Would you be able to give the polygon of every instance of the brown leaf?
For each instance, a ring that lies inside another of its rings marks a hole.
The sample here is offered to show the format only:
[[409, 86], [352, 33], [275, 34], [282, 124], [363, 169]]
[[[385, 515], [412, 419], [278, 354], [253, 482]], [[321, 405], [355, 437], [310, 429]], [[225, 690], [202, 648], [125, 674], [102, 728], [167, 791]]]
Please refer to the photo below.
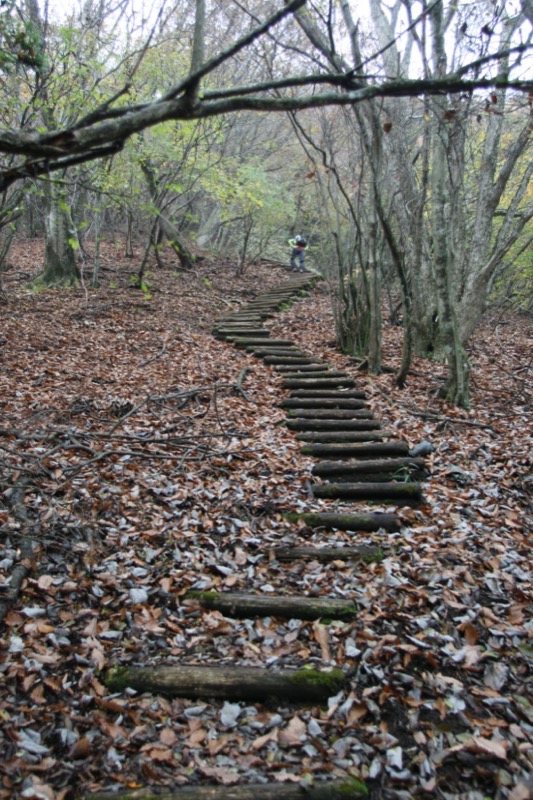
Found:
[[205, 740], [207, 732], [204, 728], [200, 728], [189, 735], [188, 742], [191, 747], [195, 747]]
[[141, 749], [152, 761], [166, 763], [170, 763], [174, 762], [174, 758], [173, 751], [169, 748], [163, 746], [147, 744], [142, 747]]
[[285, 729], [280, 730], [279, 735], [279, 743], [288, 747], [301, 745], [307, 739], [307, 732], [305, 723], [297, 716], [294, 716], [290, 721]]
[[177, 737], [175, 731], [168, 727], [162, 729], [159, 737], [161, 744], [171, 747], [176, 743]]
[[313, 624], [313, 632], [316, 640], [321, 648], [322, 659], [329, 662], [331, 659], [331, 652], [329, 642], [329, 636], [327, 628], [316, 620]]
[[475, 626], [470, 623], [465, 623], [458, 628], [462, 631], [467, 643], [470, 645], [476, 645], [478, 641], [479, 637], [478, 631]]
[[92, 752], [92, 746], [91, 742], [88, 737], [82, 737], [72, 746], [68, 754], [69, 759], [76, 760], [80, 759], [84, 759], [90, 756]]
[[252, 743], [252, 749], [258, 750], [265, 746], [270, 741], [278, 742], [278, 738], [279, 730], [276, 728], [266, 734], [255, 739]]
[[465, 744], [465, 749], [471, 752], [489, 755], [504, 760], [507, 758], [507, 754], [508, 742], [504, 741], [496, 741], [487, 739], [483, 737], [475, 737]]

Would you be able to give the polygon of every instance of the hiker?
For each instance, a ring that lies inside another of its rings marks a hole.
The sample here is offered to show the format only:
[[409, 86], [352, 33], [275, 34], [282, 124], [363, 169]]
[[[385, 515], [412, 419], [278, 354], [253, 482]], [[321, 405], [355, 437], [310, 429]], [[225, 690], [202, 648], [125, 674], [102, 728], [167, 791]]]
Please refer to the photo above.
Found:
[[[292, 272], [305, 272], [305, 267], [304, 261], [305, 259], [305, 250], [307, 243], [305, 239], [302, 235], [298, 234], [294, 239], [290, 239], [289, 244], [292, 248], [290, 261]], [[300, 266], [297, 267], [297, 261]]]

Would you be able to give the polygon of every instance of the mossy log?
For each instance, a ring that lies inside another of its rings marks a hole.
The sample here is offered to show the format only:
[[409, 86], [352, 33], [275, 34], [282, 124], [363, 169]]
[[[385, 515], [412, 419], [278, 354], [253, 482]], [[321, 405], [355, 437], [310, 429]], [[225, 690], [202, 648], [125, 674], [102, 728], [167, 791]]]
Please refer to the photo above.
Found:
[[114, 667], [105, 674], [104, 683], [111, 692], [120, 692], [128, 688], [173, 697], [230, 699], [235, 700], [262, 700], [275, 697], [291, 701], [320, 702], [337, 693], [344, 686], [345, 676], [341, 669], [321, 671], [312, 668], [288, 669], [275, 672], [269, 669], [250, 667], [241, 667], [230, 664], [221, 666], [194, 665], [145, 667]]
[[178, 786], [174, 789], [160, 787], [129, 789], [118, 791], [101, 791], [85, 795], [84, 800], [352, 800], [368, 797], [368, 790], [363, 782], [353, 777], [333, 781], [320, 781], [309, 787], [303, 787], [296, 783], [277, 783], [224, 786]]
[[370, 501], [379, 500], [385, 502], [393, 502], [399, 505], [415, 505], [422, 502], [422, 489], [420, 483], [408, 482], [382, 482], [362, 483], [343, 483], [311, 484], [311, 491], [316, 498], [355, 501], [363, 500]]
[[302, 356], [304, 357], [293, 356], [292, 354], [285, 356], [273, 355], [264, 357], [264, 362], [270, 366], [305, 366], [310, 365], [323, 367], [328, 366], [311, 357]]
[[293, 284], [285, 284], [270, 290], [264, 294], [257, 297], [253, 302], [283, 298], [283, 299], [290, 298], [297, 296], [300, 291], [303, 284], [302, 282], [298, 283], [296, 282]]
[[281, 306], [287, 301], [278, 300], [273, 301], [257, 302], [253, 302], [248, 305], [249, 309], [257, 311], [257, 310], [274, 312], [279, 311]]
[[274, 558], [283, 562], [299, 560], [315, 560], [321, 562], [329, 562], [338, 560], [345, 561], [362, 561], [366, 563], [372, 563], [382, 561], [384, 557], [383, 551], [380, 547], [368, 546], [363, 546], [343, 547], [324, 547], [302, 546], [292, 546], [276, 548], [273, 552]]
[[301, 375], [307, 373], [314, 373], [313, 378], [317, 374], [323, 374], [328, 368], [328, 364], [321, 364], [312, 363], [308, 364], [284, 364], [270, 365], [278, 372], [286, 377], [291, 377], [294, 375]]
[[321, 443], [325, 444], [330, 443], [344, 443], [373, 442], [380, 441], [392, 435], [390, 432], [384, 431], [340, 431], [336, 432], [322, 431], [317, 432], [310, 432], [300, 433], [295, 436], [297, 440], [310, 443]]
[[215, 330], [224, 327], [229, 327], [246, 325], [249, 327], [262, 327], [263, 323], [259, 315], [255, 314], [256, 315], [247, 315], [237, 316], [230, 318], [217, 318], [213, 326]]
[[423, 458], [408, 458], [373, 459], [350, 461], [321, 461], [312, 468], [312, 474], [326, 480], [335, 480], [344, 482], [357, 481], [375, 482], [392, 480], [392, 475], [397, 480], [422, 476], [425, 463]]
[[322, 458], [345, 458], [350, 457], [354, 458], [367, 459], [389, 457], [404, 457], [408, 456], [409, 448], [408, 443], [403, 442], [393, 442], [333, 444], [310, 444], [302, 447], [302, 453], [313, 457]]
[[268, 343], [264, 343], [263, 346], [257, 346], [246, 348], [252, 351], [254, 356], [260, 358], [265, 358], [271, 356], [276, 356], [283, 357], [287, 356], [292, 357], [296, 356], [297, 357], [310, 358], [309, 353], [301, 350], [294, 346], [290, 348], [271, 348]]
[[249, 328], [231, 328], [233, 329], [225, 328], [216, 331], [212, 334], [217, 338], [224, 339], [231, 342], [236, 338], [240, 338], [244, 336], [250, 336], [256, 338], [266, 338], [270, 337], [270, 331], [265, 329], [257, 328], [253, 329]]
[[226, 315], [221, 317], [217, 317], [214, 323], [214, 327], [219, 327], [223, 325], [242, 324], [246, 324], [255, 323], [259, 325], [262, 325], [261, 315], [257, 313], [239, 311], [241, 312], [236, 312], [230, 315]]
[[220, 611], [227, 616], [237, 618], [265, 617], [270, 616], [292, 619], [313, 620], [321, 618], [338, 619], [353, 619], [356, 615], [356, 609], [353, 601], [328, 597], [288, 596], [266, 596], [238, 593], [190, 591], [185, 595], [184, 600], [194, 601], [204, 608]]
[[261, 321], [256, 321], [252, 323], [248, 322], [227, 322], [214, 326], [211, 333], [216, 336], [222, 332], [226, 332], [230, 335], [236, 332], [245, 332], [249, 330], [257, 330], [264, 331]]
[[250, 310], [246, 313], [256, 314], [255, 315], [259, 316], [262, 321], [269, 319], [275, 316], [275, 311], [267, 310], [259, 310], [255, 309], [257, 310]]
[[348, 389], [315, 389], [302, 388], [293, 390], [290, 394], [291, 399], [299, 397], [306, 398], [316, 398], [337, 399], [366, 399], [366, 393], [364, 390]]
[[361, 431], [376, 430], [380, 428], [380, 422], [371, 418], [370, 412], [365, 412], [365, 417], [349, 420], [319, 419], [300, 418], [296, 419], [288, 419], [284, 423], [289, 430], [296, 431]]
[[270, 339], [270, 337], [266, 343], [262, 338], [246, 337], [237, 337], [233, 340], [233, 344], [237, 347], [242, 348], [252, 346], [264, 346], [267, 344], [269, 348], [291, 347], [294, 343], [290, 340], [278, 339]]
[[343, 387], [350, 388], [355, 386], [355, 381], [350, 378], [333, 378], [307, 378], [285, 379], [282, 384], [283, 388], [290, 389], [299, 389], [306, 388], [311, 389]]
[[313, 375], [306, 376], [302, 376], [296, 373], [287, 373], [284, 377], [288, 379], [295, 378], [300, 378], [304, 380], [319, 380], [323, 378], [326, 379], [343, 379], [347, 378], [347, 374], [345, 372], [332, 370], [323, 370]]
[[304, 398], [300, 397], [283, 399], [279, 406], [286, 409], [310, 408], [317, 409], [359, 409], [364, 408], [365, 403], [363, 399], [355, 398]]
[[[320, 409], [296, 408], [287, 410], [287, 415], [292, 418], [309, 419], [322, 419], [339, 420], [362, 419], [371, 419], [374, 415], [369, 410], [357, 409]], [[363, 400], [360, 405], [364, 405]]]
[[287, 513], [283, 516], [287, 521], [295, 523], [300, 521], [312, 528], [322, 527], [329, 530], [340, 530], [350, 532], [372, 532], [383, 529], [389, 532], [397, 532], [401, 526], [401, 521], [396, 515], [377, 512], [360, 513], [356, 514], [350, 513], [306, 512], [304, 513]]

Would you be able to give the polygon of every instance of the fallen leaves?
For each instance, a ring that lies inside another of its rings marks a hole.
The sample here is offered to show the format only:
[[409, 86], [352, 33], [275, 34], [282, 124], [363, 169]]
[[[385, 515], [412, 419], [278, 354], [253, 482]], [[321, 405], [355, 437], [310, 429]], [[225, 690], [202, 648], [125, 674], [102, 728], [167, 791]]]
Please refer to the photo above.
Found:
[[[5, 756], [0, 768], [0, 796], [57, 799], [101, 786], [119, 785], [262, 782], [272, 777], [295, 783], [354, 773], [390, 792], [498, 795], [507, 800], [525, 800], [532, 753], [533, 712], [528, 693], [532, 629], [527, 603], [531, 588], [526, 531], [526, 410], [493, 354], [502, 352], [488, 330], [475, 343], [475, 409], [469, 416], [435, 401], [440, 366], [417, 361], [407, 394], [396, 394], [387, 375], [362, 381], [384, 426], [414, 442], [429, 439], [434, 445], [425, 507], [400, 511], [406, 526], [396, 534], [365, 534], [362, 544], [380, 545], [386, 558], [380, 563], [300, 561], [279, 564], [274, 556], [277, 546], [351, 544], [354, 535], [292, 526], [282, 518], [286, 510], [323, 510], [333, 505], [308, 496], [309, 460], [300, 454], [298, 441], [283, 427], [278, 377], [256, 359], [213, 339], [208, 332], [222, 296], [240, 302], [241, 293], [279, 282], [284, 274], [259, 268], [241, 283], [228, 268], [207, 265], [212, 288], [196, 287], [196, 277], [156, 273], [162, 291], [141, 308], [131, 302], [130, 289], [105, 290], [106, 310], [71, 293], [66, 311], [63, 295], [24, 295], [5, 321], [6, 374], [1, 386], [7, 449], [1, 509], [0, 586], [7, 584], [18, 559], [22, 520], [13, 513], [9, 492], [28, 465], [40, 475], [23, 500], [30, 520], [39, 525], [39, 540], [20, 602], [5, 618], [1, 672], [5, 691], [0, 720]], [[164, 661], [298, 667], [307, 662], [342, 667], [349, 684], [323, 708], [177, 700], [127, 693], [110, 697], [98, 674], [111, 663], [154, 664]], [[276, 618], [236, 620], [182, 601], [190, 588], [351, 598], [359, 611], [355, 621], [305, 621]], [[329, 299], [316, 294], [268, 323], [276, 334], [288, 331], [299, 344], [341, 368], [347, 359], [333, 348]], [[526, 333], [518, 323], [502, 333], [506, 350], [524, 359], [530, 349]], [[375, 385], [399, 401], [435, 413], [430, 420], [385, 402]], [[384, 359], [391, 364], [399, 352], [394, 330], [385, 329]], [[232, 388], [245, 365], [247, 400]], [[46, 351], [41, 349], [43, 323], [50, 332]], [[487, 427], [452, 425], [463, 418]]]

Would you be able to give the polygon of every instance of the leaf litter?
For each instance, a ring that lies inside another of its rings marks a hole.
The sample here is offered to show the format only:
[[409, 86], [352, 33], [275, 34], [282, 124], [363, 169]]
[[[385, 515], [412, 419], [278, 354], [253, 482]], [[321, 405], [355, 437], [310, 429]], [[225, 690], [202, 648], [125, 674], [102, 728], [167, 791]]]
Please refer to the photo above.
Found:
[[[274, 335], [289, 334], [298, 345], [357, 377], [383, 427], [414, 444], [428, 439], [433, 445], [423, 507], [400, 509], [404, 525], [398, 533], [354, 534], [310, 529], [284, 521], [284, 511], [345, 509], [341, 503], [313, 499], [309, 491], [312, 464], [282, 423], [280, 379], [255, 358], [211, 337], [211, 323], [228, 301], [234, 307], [285, 279], [280, 268], [252, 267], [240, 278], [231, 264], [206, 261], [192, 276], [159, 270], [150, 302], [128, 288], [127, 264], [114, 285], [89, 294], [33, 294], [13, 283], [17, 300], [3, 309], [0, 600], [9, 599], [17, 567], [27, 570], [18, 602], [4, 610], [2, 675], [0, 797], [71, 798], [103, 788], [278, 781], [303, 782], [353, 774], [366, 781], [371, 797], [526, 798], [532, 790], [533, 716], [531, 681], [530, 465], [531, 443], [527, 366], [532, 334], [524, 318], [488, 319], [472, 343], [473, 406], [470, 412], [448, 408], [437, 396], [445, 374], [437, 364], [415, 361], [407, 390], [395, 390], [392, 375], [358, 376], [355, 363], [334, 348], [331, 306], [326, 285], [266, 323]], [[306, 664], [341, 667], [348, 677], [345, 689], [323, 706], [171, 699], [129, 692], [110, 696], [102, 672], [115, 663], [137, 665], [195, 663], [298, 668]], [[282, 618], [232, 619], [183, 599], [190, 589], [351, 598], [358, 610], [355, 620], [311, 622]], [[381, 546], [382, 562], [278, 562], [275, 548], [302, 544], [348, 546], [355, 543]], [[384, 328], [384, 362], [395, 367], [400, 349], [398, 329]], [[26, 242], [18, 249], [20, 264], [41, 259], [38, 242]], [[121, 261], [109, 244], [109, 264]], [[398, 510], [360, 504], [357, 509]]]

